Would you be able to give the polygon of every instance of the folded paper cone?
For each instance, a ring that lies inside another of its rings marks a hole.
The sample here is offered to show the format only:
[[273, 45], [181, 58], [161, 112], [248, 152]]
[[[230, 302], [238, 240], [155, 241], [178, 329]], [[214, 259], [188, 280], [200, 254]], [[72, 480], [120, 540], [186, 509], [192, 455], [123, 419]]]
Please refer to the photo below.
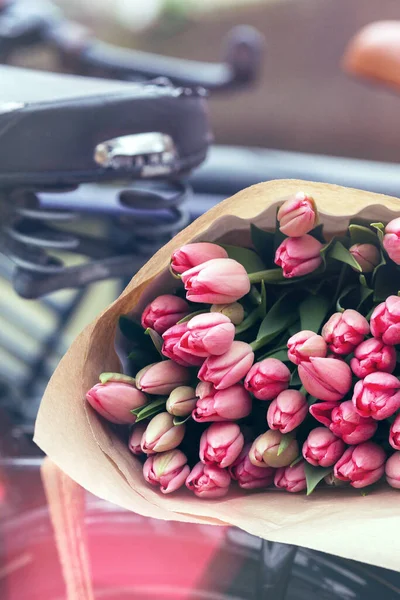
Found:
[[185, 490], [167, 497], [147, 485], [143, 478], [141, 465], [105, 421], [95, 413], [85, 401], [86, 391], [97, 382], [100, 372], [118, 371], [121, 367], [113, 344], [119, 315], [131, 313], [139, 314], [147, 302], [172, 283], [168, 268], [171, 253], [184, 244], [197, 240], [208, 241], [222, 240], [226, 243], [249, 245], [249, 227], [252, 222], [264, 229], [274, 229], [277, 204], [286, 196], [302, 190], [316, 199], [324, 229], [328, 235], [345, 231], [351, 218], [357, 215], [370, 221], [388, 221], [400, 215], [400, 201], [394, 198], [338, 186], [294, 180], [280, 180], [256, 185], [244, 190], [210, 210], [163, 247], [137, 274], [117, 300], [80, 334], [62, 360], [49, 383], [41, 404], [36, 424], [35, 441], [52, 460], [73, 479], [95, 495], [145, 516], [191, 522], [236, 526], [250, 533], [272, 541], [294, 544], [400, 571], [400, 537], [394, 534], [400, 527], [399, 494], [386, 486], [364, 497], [356, 489], [319, 489], [311, 496], [285, 494], [275, 490], [249, 494], [234, 490], [225, 498], [215, 501], [200, 500]]

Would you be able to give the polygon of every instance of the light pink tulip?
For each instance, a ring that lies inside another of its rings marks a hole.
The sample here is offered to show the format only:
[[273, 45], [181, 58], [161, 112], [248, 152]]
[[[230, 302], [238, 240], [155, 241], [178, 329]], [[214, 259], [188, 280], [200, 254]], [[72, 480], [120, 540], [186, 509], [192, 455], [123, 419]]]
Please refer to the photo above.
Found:
[[246, 376], [254, 360], [254, 354], [250, 345], [244, 342], [238, 341], [234, 341], [228, 351], [221, 356], [211, 356], [206, 359], [200, 369], [198, 375], [199, 379], [206, 382], [213, 383], [217, 390], [224, 389], [229, 387], [237, 383]]
[[145, 367], [136, 374], [136, 386], [141, 390], [146, 393], [154, 395], [168, 395], [174, 388], [187, 384], [190, 380], [191, 376], [189, 371], [182, 366], [171, 360], [166, 360], [161, 362], [152, 364]]
[[274, 480], [274, 484], [277, 488], [286, 490], [286, 491], [294, 493], [302, 491], [306, 489], [307, 485], [305, 471], [305, 461], [302, 460], [292, 467], [288, 466], [277, 469]]
[[141, 323], [144, 329], [151, 328], [161, 335], [169, 328], [176, 324], [180, 320], [190, 313], [190, 309], [188, 303], [183, 299], [173, 295], [166, 294], [158, 297], [149, 304], [147, 305], [142, 314]]
[[387, 298], [386, 301], [378, 305], [374, 310], [371, 316], [370, 322], [371, 332], [374, 337], [381, 340], [385, 345], [396, 345], [400, 343], [400, 297], [392, 295]]
[[315, 357], [311, 357], [309, 361], [302, 362], [298, 367], [298, 373], [303, 385], [308, 393], [318, 399], [333, 402], [339, 401], [349, 392], [352, 382], [352, 375], [350, 367], [344, 361], [331, 358]]
[[250, 450], [251, 444], [246, 444], [241, 453], [234, 463], [229, 467], [229, 471], [232, 478], [237, 481], [242, 489], [253, 489], [264, 488], [268, 486], [273, 482], [274, 478], [275, 469], [269, 467], [265, 468], [254, 466], [251, 462], [248, 455]]
[[184, 417], [189, 416], [196, 405], [197, 400], [195, 390], [194, 388], [187, 386], [181, 386], [174, 389], [170, 394], [166, 403], [166, 410], [172, 415], [180, 417]]
[[186, 323], [176, 324], [163, 333], [163, 339], [162, 354], [179, 364], [185, 367], [192, 366], [200, 366], [204, 360], [198, 356], [196, 356], [182, 348], [180, 344], [182, 338], [188, 330], [188, 324]]
[[226, 304], [213, 304], [210, 309], [210, 313], [220, 313], [228, 317], [231, 322], [235, 325], [239, 325], [244, 319], [244, 309], [242, 305], [238, 302]]
[[135, 455], [139, 455], [143, 454], [141, 447], [141, 441], [147, 426], [147, 424], [143, 422], [140, 422], [133, 427], [130, 435], [129, 440], [128, 446], [130, 451]]
[[398, 378], [388, 373], [378, 372], [369, 374], [364, 380], [358, 381], [354, 387], [354, 391], [352, 401], [358, 414], [363, 417], [371, 417], [377, 420], [383, 420], [393, 415], [400, 407], [400, 382]]
[[346, 444], [355, 445], [362, 443], [370, 439], [376, 432], [378, 424], [375, 420], [370, 417], [363, 417], [358, 414], [351, 400], [340, 403], [332, 409], [331, 418], [331, 423], [329, 427], [332, 432], [343, 440]]
[[282, 433], [286, 434], [293, 430], [301, 424], [307, 416], [308, 410], [308, 405], [305, 396], [296, 390], [283, 390], [272, 402], [269, 406], [267, 413], [267, 421], [270, 428], [278, 430]]
[[280, 445], [284, 436], [280, 431], [269, 430], [263, 434], [264, 438], [265, 449], [262, 456], [264, 462], [267, 466], [276, 468], [288, 466], [299, 456], [299, 448], [296, 439], [292, 439], [284, 451], [278, 454]]
[[200, 498], [217, 498], [225, 496], [228, 492], [231, 481], [231, 478], [228, 471], [213, 464], [204, 464], [200, 461], [194, 467], [186, 480], [186, 487], [190, 490], [194, 492], [194, 494]]
[[257, 363], [248, 371], [244, 384], [246, 389], [254, 395], [258, 400], [271, 400], [277, 397], [279, 393], [288, 388], [291, 375], [287, 366], [281, 361], [274, 358], [267, 358]]
[[385, 230], [385, 234], [383, 240], [383, 245], [385, 249], [391, 260], [393, 260], [396, 264], [400, 265], [400, 218], [395, 218], [386, 225]]
[[357, 488], [362, 488], [370, 485], [378, 481], [384, 473], [386, 456], [384, 450], [375, 443], [368, 441], [356, 446], [350, 446], [344, 453], [334, 467], [334, 474], [338, 479], [349, 482], [352, 487]]
[[205, 358], [211, 355], [221, 355], [227, 352], [230, 348], [234, 339], [235, 333], [235, 327], [229, 318], [220, 313], [205, 313], [193, 317], [187, 324], [187, 330], [180, 339], [179, 348], [183, 351], [196, 357], [201, 357]]
[[222, 390], [218, 390], [210, 383], [202, 382], [196, 387], [197, 402], [192, 414], [193, 419], [198, 422], [207, 422], [232, 421], [244, 418], [250, 414], [252, 405], [251, 397], [241, 384], [237, 384]]
[[185, 424], [174, 426], [173, 421], [174, 417], [167, 412], [163, 412], [158, 414], [151, 419], [143, 435], [141, 443], [142, 451], [146, 454], [153, 454], [157, 452], [163, 452], [174, 449], [182, 442], [185, 432]]
[[178, 249], [172, 254], [171, 265], [172, 271], [177, 274], [181, 274], [190, 269], [213, 259], [220, 259], [229, 258], [226, 250], [217, 244], [205, 242], [198, 242], [185, 245]]
[[275, 264], [282, 268], [284, 277], [289, 278], [302, 276], [310, 273], [314, 271], [322, 264], [322, 260], [320, 252], [323, 246], [320, 242], [310, 235], [304, 235], [299, 237], [286, 238], [277, 249], [275, 255]]
[[303, 330], [293, 335], [287, 342], [288, 350], [288, 357], [291, 362], [298, 365], [303, 361], [307, 361], [312, 357], [326, 357], [327, 351], [327, 346], [325, 341], [320, 335], [308, 330]]
[[329, 428], [332, 422], [332, 418], [331, 416], [333, 408], [338, 406], [337, 402], [317, 402], [319, 403], [312, 404], [309, 409], [310, 414], [319, 422], [325, 426]]
[[236, 459], [239, 455], [244, 445], [244, 438], [239, 426], [234, 423], [227, 422], [225, 423], [214, 423], [207, 428], [203, 433], [200, 440], [200, 460], [206, 464], [215, 464], [222, 468], [230, 466]]
[[392, 373], [396, 365], [396, 352], [393, 346], [386, 345], [379, 339], [371, 338], [362, 342], [354, 351], [354, 358], [351, 358], [350, 365], [355, 375], [361, 379], [374, 372], [378, 371]]
[[335, 435], [328, 429], [324, 427], [317, 427], [311, 431], [303, 445], [302, 452], [304, 459], [314, 466], [328, 467], [336, 463], [343, 454], [346, 447], [343, 441]]
[[211, 304], [222, 304], [235, 302], [247, 294], [250, 290], [250, 281], [247, 273], [244, 267], [235, 260], [226, 258], [218, 258], [203, 263], [184, 272], [181, 277], [187, 292], [186, 296], [189, 301]]
[[314, 201], [312, 197], [307, 195], [303, 192], [299, 192], [287, 199], [281, 206], [278, 212], [277, 216], [280, 226], [280, 231], [285, 235], [292, 237], [297, 237], [305, 235], [315, 227], [318, 219], [317, 214], [317, 209]]
[[140, 391], [133, 385], [126, 383], [111, 381], [103, 384], [99, 383], [92, 387], [86, 394], [86, 398], [90, 405], [102, 416], [109, 421], [116, 424], [133, 424], [136, 420], [136, 416], [129, 411], [131, 411], [145, 405], [147, 401], [145, 394]]
[[400, 450], [400, 414], [398, 414], [395, 419], [390, 428], [390, 432], [389, 441], [390, 445], [396, 450]]
[[400, 489], [400, 452], [395, 452], [387, 461], [385, 467], [386, 479], [388, 484], [393, 488]]
[[325, 341], [328, 345], [329, 350], [340, 355], [345, 355], [351, 353], [363, 341], [365, 336], [369, 333], [369, 325], [366, 319], [361, 314], [354, 310], [348, 309], [342, 313], [338, 312], [332, 315], [322, 329], [322, 335]]
[[372, 244], [365, 243], [367, 244], [355, 244], [350, 247], [349, 251], [357, 262], [361, 268], [362, 273], [369, 273], [373, 271], [380, 261], [380, 253], [377, 247]]
[[173, 450], [161, 453], [148, 457], [143, 466], [143, 474], [146, 481], [154, 486], [159, 486], [160, 490], [163, 494], [168, 494], [174, 492], [184, 485], [186, 480], [190, 473], [190, 468], [187, 464], [187, 457], [179, 450]]

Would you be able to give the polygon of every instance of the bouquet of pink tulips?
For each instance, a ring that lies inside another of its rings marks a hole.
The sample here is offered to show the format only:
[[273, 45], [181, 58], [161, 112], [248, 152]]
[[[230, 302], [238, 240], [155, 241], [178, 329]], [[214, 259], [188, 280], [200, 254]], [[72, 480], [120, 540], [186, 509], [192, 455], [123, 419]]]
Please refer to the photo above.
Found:
[[400, 341], [400, 201], [391, 198], [330, 185], [296, 181], [276, 181], [252, 187], [211, 210], [161, 249], [138, 273], [121, 296], [80, 335], [61, 362], [49, 384], [39, 412], [34, 440], [65, 472], [95, 494], [141, 514], [165, 519], [235, 525], [264, 538], [297, 544], [396, 569], [400, 563], [400, 543], [391, 534], [400, 523], [397, 512], [400, 477], [400, 373], [397, 350]]

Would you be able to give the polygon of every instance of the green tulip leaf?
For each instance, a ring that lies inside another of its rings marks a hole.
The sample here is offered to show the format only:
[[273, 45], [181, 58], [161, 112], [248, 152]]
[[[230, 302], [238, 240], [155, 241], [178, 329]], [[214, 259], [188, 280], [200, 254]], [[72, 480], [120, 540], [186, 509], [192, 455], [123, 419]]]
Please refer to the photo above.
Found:
[[246, 269], [247, 273], [253, 273], [265, 270], [266, 266], [263, 261], [257, 253], [250, 249], [246, 248], [228, 245], [220, 244], [228, 253], [228, 257], [237, 261]]
[[346, 264], [350, 266], [357, 271], [361, 272], [362, 270], [359, 264], [347, 248], [339, 241], [335, 241], [335, 242], [329, 250], [328, 253], [328, 257], [336, 260]]
[[324, 468], [319, 467], [315, 467], [305, 461], [305, 471], [307, 486], [307, 495], [309, 495], [313, 492], [316, 487], [328, 474], [332, 472], [332, 467]]
[[376, 246], [378, 245], [378, 240], [376, 232], [372, 231], [370, 228], [356, 224], [349, 224], [349, 230], [351, 245], [358, 244], [372, 244]]
[[277, 456], [280, 456], [289, 446], [294, 439], [296, 435], [292, 432], [283, 435], [280, 442], [277, 453]]
[[276, 337], [280, 333], [288, 329], [288, 327], [298, 319], [298, 296], [293, 294], [285, 294], [279, 298], [267, 313], [260, 326], [257, 337], [257, 341], [259, 341], [261, 345], [264, 345]]
[[178, 426], [183, 424], [187, 422], [187, 421], [191, 419], [191, 414], [185, 417], [174, 417], [173, 422], [174, 426]]
[[165, 359], [165, 357], [162, 353], [163, 340], [161, 336], [154, 330], [150, 328], [145, 329], [145, 334], [149, 336], [153, 343], [155, 348], [162, 358]]
[[293, 467], [300, 462], [303, 458], [304, 457], [300, 454], [289, 466], [291, 468]]
[[134, 378], [124, 374], [118, 373], [109, 372], [105, 372], [100, 374], [99, 379], [102, 384], [113, 381], [114, 382], [118, 382], [130, 384], [135, 387], [135, 380]]
[[189, 321], [194, 317], [201, 314], [207, 313], [210, 311], [207, 309], [200, 309], [202, 310], [198, 310], [189, 314], [178, 321], [177, 324], [181, 324]]
[[302, 382], [299, 376], [297, 368], [292, 372], [290, 383], [290, 386], [293, 387], [298, 387], [302, 385]]
[[265, 264], [268, 267], [273, 265], [274, 253], [274, 233], [262, 230], [253, 224], [251, 224], [251, 237], [254, 248]]
[[400, 289], [400, 270], [394, 265], [389, 263], [385, 265], [381, 265], [379, 269], [376, 270], [374, 281], [374, 302], [380, 302], [385, 301], [388, 296], [397, 294]]
[[324, 237], [323, 230], [323, 224], [318, 224], [314, 229], [309, 232], [309, 234], [320, 242], [326, 245], [326, 241]]
[[384, 224], [379, 222], [380, 223], [371, 223], [371, 227], [372, 227], [375, 229], [380, 243], [382, 244], [384, 235], [384, 231], [385, 227]]
[[309, 330], [318, 333], [322, 325], [331, 306], [331, 300], [321, 295], [309, 295], [300, 303], [299, 310], [301, 326], [301, 330]]
[[130, 412], [137, 417], [135, 422], [137, 423], [145, 419], [150, 418], [160, 413], [165, 411], [166, 398], [160, 398], [153, 401], [143, 406], [133, 410]]

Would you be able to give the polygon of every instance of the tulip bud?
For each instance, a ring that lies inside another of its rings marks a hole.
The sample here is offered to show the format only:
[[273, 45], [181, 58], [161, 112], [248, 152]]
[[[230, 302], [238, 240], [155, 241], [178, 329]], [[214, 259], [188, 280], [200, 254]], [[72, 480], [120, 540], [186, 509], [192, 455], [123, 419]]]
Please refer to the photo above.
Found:
[[157, 395], [169, 394], [172, 390], [179, 386], [185, 385], [189, 382], [191, 377], [190, 373], [187, 369], [171, 360], [166, 360], [161, 362], [152, 364], [145, 367], [138, 372], [136, 376], [136, 384], [137, 388], [148, 394]]
[[174, 252], [171, 259], [171, 268], [174, 273], [181, 274], [190, 269], [213, 259], [225, 259], [229, 257], [226, 251], [223, 247], [213, 243], [203, 242], [186, 244]]
[[173, 421], [173, 416], [166, 412], [158, 414], [151, 419], [143, 435], [141, 446], [143, 452], [150, 455], [159, 452], [163, 452], [174, 449], [182, 442], [185, 432], [185, 424], [174, 426]]
[[378, 305], [374, 310], [371, 316], [370, 322], [371, 332], [374, 337], [381, 340], [385, 345], [396, 345], [400, 343], [400, 297], [392, 295], [387, 298], [386, 301]]
[[393, 346], [384, 345], [382, 341], [374, 338], [371, 338], [358, 345], [354, 352], [354, 358], [351, 358], [350, 365], [355, 375], [361, 379], [374, 372], [378, 371], [392, 373], [396, 365], [396, 352]]
[[319, 427], [312, 430], [309, 434], [303, 446], [302, 451], [303, 456], [307, 462], [314, 466], [328, 467], [336, 463], [343, 454], [346, 448], [344, 442], [325, 427]]
[[203, 359], [188, 352], [179, 345], [183, 336], [188, 330], [188, 323], [181, 323], [173, 326], [166, 331], [164, 333], [162, 337], [164, 342], [162, 348], [162, 354], [179, 364], [185, 367], [192, 366], [198, 366], [203, 363]]
[[173, 295], [166, 294], [158, 297], [149, 304], [147, 305], [142, 314], [141, 323], [144, 329], [151, 328], [161, 335], [168, 329], [190, 313], [190, 309], [188, 303], [183, 299]]
[[238, 341], [234, 341], [228, 351], [221, 356], [211, 356], [206, 359], [200, 369], [198, 375], [199, 379], [206, 382], [213, 383], [217, 390], [224, 389], [229, 387], [239, 382], [248, 372], [254, 360], [254, 354], [250, 345], [244, 342]]
[[383, 420], [393, 415], [400, 407], [400, 382], [397, 377], [387, 373], [376, 372], [369, 375], [355, 384], [352, 401], [358, 414], [363, 417], [371, 417], [376, 420]]
[[305, 235], [315, 227], [318, 221], [317, 210], [315, 203], [312, 197], [307, 195], [303, 192], [299, 192], [287, 199], [281, 206], [278, 212], [277, 218], [280, 224], [280, 231], [285, 235], [292, 237], [297, 237]]
[[393, 488], [400, 489], [400, 452], [395, 452], [387, 461], [385, 467], [386, 479], [388, 484]]
[[139, 455], [143, 454], [141, 447], [141, 441], [147, 426], [147, 424], [143, 422], [140, 422], [133, 427], [130, 435], [129, 440], [128, 446], [130, 451], [135, 455]]
[[248, 455], [250, 450], [251, 444], [246, 444], [236, 461], [229, 467], [229, 472], [232, 478], [237, 481], [242, 489], [253, 489], [264, 488], [268, 486], [273, 482], [274, 478], [275, 469], [269, 467], [265, 468], [254, 466], [251, 462]]
[[219, 467], [213, 464], [204, 464], [200, 462], [195, 465], [186, 480], [186, 486], [189, 490], [193, 491], [195, 495], [201, 498], [216, 498], [225, 496], [229, 489], [231, 478], [227, 470]]
[[395, 419], [391, 426], [390, 431], [389, 442], [392, 447], [396, 450], [400, 450], [400, 414], [398, 414]]
[[244, 438], [239, 426], [234, 423], [212, 423], [203, 433], [200, 440], [200, 460], [206, 464], [216, 464], [222, 468], [230, 466], [236, 459], [239, 455], [244, 445]]
[[275, 255], [275, 264], [283, 269], [283, 277], [288, 278], [303, 276], [316, 270], [322, 263], [322, 258], [320, 252], [323, 246], [317, 239], [309, 235], [302, 235], [304, 236], [286, 238], [277, 249]]
[[307, 485], [305, 471], [305, 461], [302, 460], [292, 467], [288, 466], [277, 469], [274, 480], [275, 487], [294, 493], [302, 491], [306, 489]]
[[222, 304], [235, 302], [247, 294], [250, 290], [250, 282], [249, 277], [244, 267], [235, 260], [227, 258], [221, 259], [217, 258], [206, 262], [190, 269], [184, 272], [181, 277], [187, 292], [186, 296], [189, 301], [211, 304]]
[[260, 362], [256, 363], [248, 372], [244, 382], [245, 388], [255, 396], [258, 400], [271, 400], [277, 397], [283, 391], [288, 388], [290, 380], [291, 374], [288, 368], [282, 361], [272, 358], [266, 358]]
[[355, 446], [350, 446], [344, 453], [334, 467], [334, 476], [342, 480], [349, 482], [352, 487], [357, 488], [362, 488], [370, 485], [378, 481], [384, 473], [386, 456], [384, 451], [381, 447], [374, 443], [369, 441]]
[[378, 424], [372, 417], [363, 417], [358, 414], [354, 406], [352, 401], [349, 400], [334, 407], [331, 414], [331, 423], [329, 427], [332, 432], [343, 440], [346, 444], [353, 445], [362, 443], [370, 439], [376, 432]]
[[349, 309], [340, 314], [340, 312], [333, 314], [324, 326], [322, 330], [322, 335], [330, 350], [336, 354], [343, 355], [351, 353], [364, 339], [365, 335], [369, 334], [369, 325], [366, 319], [361, 314], [354, 310]]
[[187, 457], [179, 450], [172, 450], [170, 451], [156, 454], [156, 455], [148, 457], [143, 466], [143, 474], [146, 481], [154, 486], [159, 486], [161, 493], [168, 494], [177, 490], [185, 484], [186, 479], [190, 473], [190, 468], [187, 464]]
[[133, 424], [136, 420], [136, 416], [131, 411], [145, 405], [147, 401], [145, 394], [140, 391], [133, 385], [126, 383], [111, 381], [103, 384], [99, 383], [92, 387], [86, 394], [86, 398], [90, 405], [102, 416], [109, 421], [113, 423], [122, 425], [127, 424]]
[[386, 225], [385, 230], [385, 234], [383, 238], [383, 244], [384, 248], [389, 256], [391, 260], [397, 264], [400, 264], [400, 218], [395, 218]]
[[263, 460], [263, 453], [267, 450], [269, 442], [266, 434], [269, 432], [266, 432], [257, 437], [253, 442], [249, 451], [249, 459], [252, 464], [257, 467], [263, 468], [267, 468], [267, 466]]
[[234, 339], [235, 333], [235, 327], [227, 317], [219, 313], [205, 313], [193, 317], [187, 324], [187, 330], [180, 339], [179, 348], [186, 353], [195, 357], [201, 357], [205, 358], [212, 355], [221, 355], [226, 353], [230, 348]]
[[308, 405], [304, 395], [295, 390], [285, 390], [278, 395], [269, 406], [267, 413], [267, 421], [270, 429], [277, 430], [284, 434], [286, 434], [298, 427], [304, 420], [308, 412]]
[[287, 343], [288, 349], [288, 357], [291, 362], [298, 365], [303, 361], [307, 361], [312, 357], [326, 357], [327, 351], [327, 346], [325, 341], [320, 335], [308, 330], [304, 330], [297, 333], [290, 338]]
[[326, 427], [330, 427], [332, 420], [331, 416], [333, 408], [337, 406], [337, 402], [319, 402], [310, 406], [309, 411], [312, 416], [319, 422], [323, 424]]
[[361, 268], [362, 273], [369, 273], [373, 271], [380, 261], [380, 253], [377, 247], [372, 244], [364, 243], [366, 244], [355, 244], [350, 247], [349, 251], [357, 262]]
[[298, 443], [297, 443], [296, 439], [292, 439], [286, 449], [278, 455], [279, 447], [281, 443], [283, 436], [279, 431], [269, 430], [264, 434], [266, 441], [266, 448], [262, 456], [264, 463], [268, 466], [276, 468], [288, 466], [298, 457], [299, 453]]
[[189, 416], [195, 407], [197, 399], [194, 388], [187, 386], [181, 386], [174, 389], [170, 394], [166, 404], [166, 408], [169, 413], [174, 416], [183, 417]]
[[339, 479], [331, 472], [324, 478], [324, 482], [329, 486], [334, 487], [341, 487], [347, 484], [348, 483]]
[[201, 422], [234, 421], [245, 417], [250, 414], [252, 405], [251, 397], [241, 384], [237, 384], [222, 390], [218, 390], [210, 383], [200, 382], [196, 388], [197, 402], [192, 414], [194, 421]]
[[210, 313], [220, 313], [228, 317], [234, 325], [238, 325], [243, 322], [244, 316], [244, 309], [242, 305], [238, 302], [227, 304], [213, 304], [210, 309]]
[[350, 368], [344, 361], [331, 358], [315, 357], [311, 357], [309, 362], [304, 360], [298, 367], [298, 373], [303, 385], [308, 393], [318, 399], [330, 402], [335, 402], [339, 401], [349, 392], [352, 382], [352, 374]]

